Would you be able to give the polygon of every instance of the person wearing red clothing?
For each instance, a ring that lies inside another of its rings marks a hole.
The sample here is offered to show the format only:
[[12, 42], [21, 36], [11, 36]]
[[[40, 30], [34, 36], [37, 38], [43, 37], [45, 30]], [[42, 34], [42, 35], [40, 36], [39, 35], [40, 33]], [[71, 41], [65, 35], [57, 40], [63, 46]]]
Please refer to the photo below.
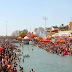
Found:
[[14, 68], [11, 70], [14, 72]]
[[14, 72], [17, 72], [16, 68], [15, 67]]
[[23, 72], [23, 70], [21, 71]]
[[23, 61], [24, 63], [24, 58]]
[[5, 60], [3, 60], [4, 65], [5, 64]]

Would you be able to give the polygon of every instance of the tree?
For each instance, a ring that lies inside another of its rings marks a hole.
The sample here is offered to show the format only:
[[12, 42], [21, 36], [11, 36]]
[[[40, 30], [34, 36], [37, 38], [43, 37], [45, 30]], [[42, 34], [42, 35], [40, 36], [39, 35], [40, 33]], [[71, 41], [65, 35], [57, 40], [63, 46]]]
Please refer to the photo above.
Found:
[[27, 32], [24, 32], [19, 35], [23, 37], [24, 37], [26, 33]]
[[35, 30], [44, 30], [44, 28], [42, 27], [38, 27], [40, 28], [35, 28]]
[[33, 35], [33, 32], [32, 33]]
[[39, 29], [44, 30], [44, 28], [43, 27], [39, 27]]
[[17, 30], [13, 32], [11, 36], [18, 37], [19, 35], [19, 30]]
[[38, 28], [35, 28], [36, 31]]
[[62, 28], [64, 25], [65, 24], [61, 24]]

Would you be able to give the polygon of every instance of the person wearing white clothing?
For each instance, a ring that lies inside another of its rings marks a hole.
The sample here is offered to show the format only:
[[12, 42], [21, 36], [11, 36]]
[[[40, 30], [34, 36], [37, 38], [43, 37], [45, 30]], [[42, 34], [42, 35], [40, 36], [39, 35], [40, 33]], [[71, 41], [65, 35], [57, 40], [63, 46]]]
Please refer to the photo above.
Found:
[[2, 57], [2, 62], [3, 64], [3, 60], [4, 60]]

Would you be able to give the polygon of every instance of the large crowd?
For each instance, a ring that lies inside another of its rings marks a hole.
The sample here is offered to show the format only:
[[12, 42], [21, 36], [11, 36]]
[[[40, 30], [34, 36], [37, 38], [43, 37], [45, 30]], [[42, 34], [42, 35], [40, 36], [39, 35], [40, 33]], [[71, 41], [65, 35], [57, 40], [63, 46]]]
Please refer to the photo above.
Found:
[[[50, 42], [39, 42], [41, 41], [35, 43], [38, 44], [38, 47], [43, 49], [49, 53], [51, 53], [56, 54], [60, 56], [71, 55], [72, 53], [72, 47], [71, 49], [69, 45], [71, 44], [69, 43], [72, 43], [70, 40], [69, 42], [69, 36], [54, 36], [56, 37], [51, 37], [50, 40]], [[65, 40], [62, 42], [60, 41]], [[52, 42], [52, 40], [53, 40], [53, 41]]]
[[[20, 52], [20, 49], [17, 49], [18, 46], [16, 46], [12, 43], [11, 43], [8, 41], [4, 42], [1, 42], [0, 45], [0, 72], [18, 72], [19, 71], [24, 72], [24, 70], [22, 66], [21, 68], [20, 64], [18, 68], [17, 67], [18, 64], [16, 62], [18, 61], [20, 63], [21, 58], [19, 58], [20, 54], [16, 54], [16, 52]], [[22, 62], [24, 62], [24, 58], [27, 57], [31, 57], [29, 55], [25, 55]], [[34, 72], [33, 68], [30, 72]], [[19, 43], [20, 45], [21, 47], [21, 43]], [[23, 53], [22, 51], [22, 53], [21, 56]], [[22, 47], [23, 47], [23, 46], [22, 45]], [[19, 69], [19, 70], [18, 71], [18, 69]]]
[[13, 64], [15, 64], [17, 62], [14, 63], [15, 56], [15, 52], [14, 54], [13, 49], [16, 47], [14, 45], [9, 43], [9, 42], [6, 41], [4, 44], [3, 41], [0, 45], [0, 72], [10, 72], [14, 71], [17, 72], [16, 68], [13, 68]]
[[[4, 42], [0, 43], [0, 72], [17, 72], [17, 68], [16, 70], [17, 67], [16, 67], [18, 64], [16, 63], [16, 59], [19, 63], [20, 61], [19, 56], [13, 51], [18, 51], [15, 45], [6, 41], [7, 42]], [[49, 38], [50, 42], [45, 42], [41, 41], [43, 42], [39, 41], [36, 41], [35, 44], [39, 46], [38, 47], [43, 49], [49, 53], [58, 54], [56, 55], [63, 56], [68, 55], [72, 55], [72, 48], [68, 45], [70, 45], [71, 42], [72, 44], [72, 41], [69, 41], [69, 37], [65, 36], [59, 37], [61, 36], [55, 36], [57, 37], [53, 37]], [[23, 66], [22, 68], [19, 64], [19, 69], [19, 70], [23, 72]], [[65, 42], [61, 42], [61, 40], [65, 40]], [[24, 56], [24, 58], [26, 57], [31, 57], [27, 55], [28, 56]], [[33, 72], [33, 68], [32, 71], [29, 72]], [[23, 63], [24, 61], [24, 60], [23, 58]], [[22, 53], [23, 55], [23, 52]]]

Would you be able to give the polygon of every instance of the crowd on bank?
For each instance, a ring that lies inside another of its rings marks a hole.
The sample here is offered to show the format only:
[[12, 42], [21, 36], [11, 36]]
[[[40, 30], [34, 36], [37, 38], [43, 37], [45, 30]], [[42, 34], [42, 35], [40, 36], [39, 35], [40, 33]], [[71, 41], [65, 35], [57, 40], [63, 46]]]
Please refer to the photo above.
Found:
[[[17, 72], [16, 66], [19, 65], [14, 61], [18, 58], [19, 59], [14, 51], [16, 48], [15, 49], [16, 45], [15, 47], [14, 45], [9, 43], [9, 42], [6, 41], [5, 43], [1, 43], [0, 46], [0, 72]], [[24, 69], [20, 67], [21, 69], [19, 70], [22, 70], [22, 71], [23, 72], [23, 70]]]
[[[69, 37], [67, 36], [58, 36], [54, 37], [51, 37], [49, 40], [52, 42], [43, 42], [39, 41], [39, 43], [37, 40], [36, 44], [38, 44], [38, 47], [43, 49], [49, 53], [57, 54], [58, 55], [63, 56], [68, 55], [72, 55], [72, 48], [70, 48], [69, 44], [72, 43], [71, 40], [69, 43]], [[64, 42], [61, 42], [61, 40], [64, 40]], [[53, 39], [53, 43], [52, 41]]]
[[17, 62], [16, 64], [15, 59], [16, 55], [13, 51], [15, 47], [14, 45], [9, 43], [10, 42], [5, 42], [7, 43], [1, 43], [0, 46], [0, 72], [17, 72], [16, 65], [17, 67]]
[[[21, 68], [20, 64], [18, 68], [19, 70], [17, 70], [17, 65], [19, 65], [15, 62], [18, 61], [20, 63], [21, 58], [19, 58], [20, 54], [18, 55], [17, 56], [16, 52], [21, 52], [21, 50], [16, 48], [18, 46], [13, 46], [15, 45], [6, 41], [4, 44], [3, 41], [0, 45], [0, 72], [18, 72], [20, 70], [21, 72], [25, 72], [22, 70], [24, 70], [22, 66]], [[24, 58], [27, 57], [31, 57], [28, 55], [24, 55], [26, 56], [23, 56], [23, 61], [21, 62], [24, 62]], [[31, 72], [34, 72], [33, 68]], [[23, 54], [23, 52], [21, 53]], [[21, 47], [21, 44], [20, 45]]]

